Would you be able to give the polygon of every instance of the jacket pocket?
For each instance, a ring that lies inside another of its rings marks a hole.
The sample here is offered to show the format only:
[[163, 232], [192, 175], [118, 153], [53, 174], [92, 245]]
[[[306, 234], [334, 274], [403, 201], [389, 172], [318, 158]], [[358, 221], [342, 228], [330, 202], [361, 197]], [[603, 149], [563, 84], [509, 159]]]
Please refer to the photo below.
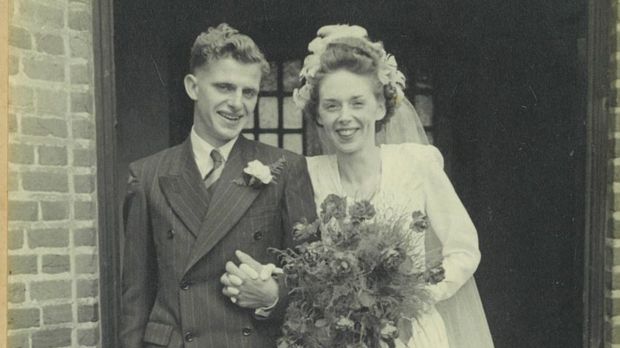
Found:
[[145, 331], [143, 339], [145, 343], [155, 344], [155, 345], [167, 347], [170, 343], [172, 334], [174, 329], [173, 326], [165, 324], [153, 322], [148, 322]]

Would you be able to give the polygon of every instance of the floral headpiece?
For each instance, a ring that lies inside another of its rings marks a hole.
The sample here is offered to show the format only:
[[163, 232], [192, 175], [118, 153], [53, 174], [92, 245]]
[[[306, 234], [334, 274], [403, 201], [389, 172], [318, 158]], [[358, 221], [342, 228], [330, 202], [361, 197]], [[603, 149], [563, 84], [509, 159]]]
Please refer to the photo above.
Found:
[[303, 67], [300, 72], [300, 79], [304, 85], [300, 88], [293, 90], [293, 99], [298, 108], [303, 109], [310, 99], [311, 92], [314, 87], [314, 78], [320, 67], [321, 57], [326, 50], [329, 44], [343, 38], [355, 38], [362, 39], [368, 46], [379, 54], [378, 69], [378, 79], [384, 86], [389, 85], [395, 89], [399, 100], [403, 99], [406, 78], [402, 72], [398, 70], [397, 62], [394, 56], [386, 53], [381, 42], [371, 42], [368, 38], [367, 30], [362, 27], [355, 25], [328, 25], [320, 28], [317, 33], [317, 37], [310, 42], [308, 46], [309, 55], [305, 58]]

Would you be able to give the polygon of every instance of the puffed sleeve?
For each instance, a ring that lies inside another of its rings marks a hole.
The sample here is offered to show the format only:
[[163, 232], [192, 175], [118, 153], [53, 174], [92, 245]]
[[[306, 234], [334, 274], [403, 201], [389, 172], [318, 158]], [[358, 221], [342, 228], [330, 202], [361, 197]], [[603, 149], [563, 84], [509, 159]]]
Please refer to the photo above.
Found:
[[457, 292], [464, 283], [471, 278], [478, 266], [481, 257], [479, 249], [477, 232], [473, 223], [443, 169], [443, 157], [435, 146], [424, 146], [424, 156], [426, 160], [421, 162], [424, 167], [425, 179], [424, 187], [426, 202], [426, 212], [430, 220], [431, 225], [442, 245], [443, 265], [445, 272], [445, 279], [439, 283], [429, 286], [431, 293], [436, 301], [448, 299]]

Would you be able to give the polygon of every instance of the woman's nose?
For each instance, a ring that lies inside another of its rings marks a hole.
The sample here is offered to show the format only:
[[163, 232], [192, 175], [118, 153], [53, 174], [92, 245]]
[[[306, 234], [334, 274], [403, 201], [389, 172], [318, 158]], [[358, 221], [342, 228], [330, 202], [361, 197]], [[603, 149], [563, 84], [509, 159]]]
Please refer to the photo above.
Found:
[[353, 110], [349, 107], [345, 105], [345, 106], [342, 107], [339, 119], [338, 121], [342, 123], [348, 123], [352, 121], [353, 119]]

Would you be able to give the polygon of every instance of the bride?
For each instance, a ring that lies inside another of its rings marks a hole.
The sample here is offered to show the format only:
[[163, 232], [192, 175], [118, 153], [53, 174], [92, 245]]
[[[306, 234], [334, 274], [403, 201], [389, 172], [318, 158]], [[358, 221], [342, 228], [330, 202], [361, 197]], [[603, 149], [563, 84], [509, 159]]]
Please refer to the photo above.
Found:
[[[423, 212], [429, 217], [434, 233], [428, 241], [420, 240], [412, 247], [427, 251], [427, 263], [431, 263], [433, 251], [438, 248], [446, 279], [428, 287], [433, 303], [423, 315], [413, 322], [413, 334], [407, 342], [397, 342], [399, 347], [432, 348], [456, 347], [469, 348], [494, 347], [473, 277], [480, 260], [476, 229], [443, 170], [443, 158], [435, 147], [428, 145], [415, 110], [404, 96], [405, 78], [397, 69], [396, 60], [385, 52], [381, 43], [369, 41], [365, 29], [358, 26], [324, 26], [308, 47], [311, 54], [305, 59], [301, 74], [305, 84], [294, 93], [295, 101], [317, 125], [324, 150], [331, 154], [307, 158], [308, 168], [312, 183], [317, 207], [331, 193], [357, 200], [369, 200], [379, 209], [383, 207]], [[377, 140], [382, 143], [401, 143], [377, 145]]]

